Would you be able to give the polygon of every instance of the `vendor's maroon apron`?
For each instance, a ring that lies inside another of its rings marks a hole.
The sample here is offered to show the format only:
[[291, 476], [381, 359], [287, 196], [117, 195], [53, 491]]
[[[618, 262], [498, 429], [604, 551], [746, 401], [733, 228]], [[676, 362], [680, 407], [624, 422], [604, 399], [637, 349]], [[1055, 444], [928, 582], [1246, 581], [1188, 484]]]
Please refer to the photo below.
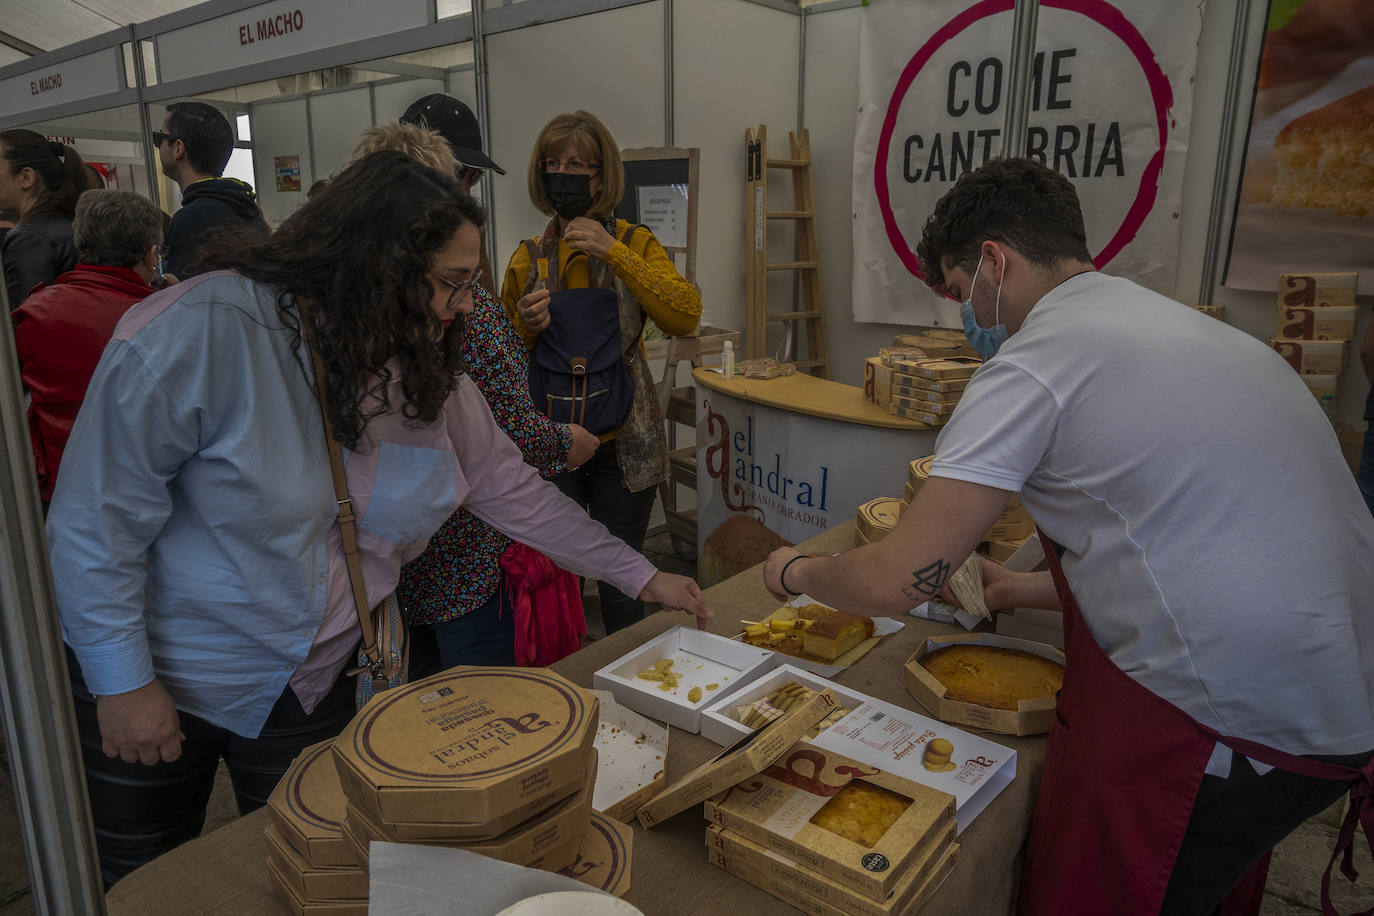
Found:
[[[1052, 727], [1020, 890], [1019, 911], [1023, 916], [1114, 913], [1159, 913], [1207, 762], [1218, 742], [1254, 760], [1304, 776], [1345, 781], [1358, 779], [1351, 789], [1351, 806], [1321, 885], [1324, 912], [1334, 914], [1329, 895], [1331, 866], [1343, 852], [1342, 871], [1354, 881], [1353, 846], [1357, 820], [1374, 847], [1374, 759], [1360, 770], [1305, 759], [1244, 740], [1221, 736], [1131, 679], [1105, 655], [1088, 629], [1059, 564], [1057, 545], [1042, 534], [1046, 555], [1064, 612], [1066, 669]], [[1268, 854], [1244, 878], [1222, 904], [1226, 915], [1258, 912], [1268, 866]]]

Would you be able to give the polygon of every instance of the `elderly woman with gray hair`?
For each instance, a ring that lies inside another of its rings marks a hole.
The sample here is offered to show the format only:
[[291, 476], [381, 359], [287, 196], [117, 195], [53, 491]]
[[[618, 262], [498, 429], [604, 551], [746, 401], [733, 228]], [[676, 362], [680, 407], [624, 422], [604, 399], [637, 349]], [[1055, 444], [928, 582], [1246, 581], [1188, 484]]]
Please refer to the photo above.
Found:
[[12, 315], [23, 383], [31, 398], [27, 417], [44, 511], [51, 497], [63, 451], [97, 363], [119, 320], [128, 308], [167, 283], [157, 272], [158, 255], [163, 235], [163, 212], [148, 199], [129, 191], [95, 190], [85, 192], [76, 203], [73, 231], [79, 262], [49, 285], [38, 287]]

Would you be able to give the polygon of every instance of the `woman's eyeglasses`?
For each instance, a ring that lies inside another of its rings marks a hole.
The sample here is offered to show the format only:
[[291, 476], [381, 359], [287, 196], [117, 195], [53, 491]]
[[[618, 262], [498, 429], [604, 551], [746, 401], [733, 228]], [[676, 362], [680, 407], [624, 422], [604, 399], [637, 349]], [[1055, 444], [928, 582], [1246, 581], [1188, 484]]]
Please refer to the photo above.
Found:
[[576, 158], [565, 160], [561, 160], [554, 158], [546, 158], [539, 161], [540, 168], [547, 173], [553, 173], [561, 171], [576, 174], [588, 174], [600, 170], [601, 166], [599, 163], [588, 163]]
[[452, 292], [444, 307], [451, 309], [456, 301], [460, 301], [463, 296], [472, 292], [474, 285], [478, 283], [482, 275], [482, 268], [476, 268], [470, 278], [462, 281], [454, 282], [431, 272], [431, 277], [452, 288]]

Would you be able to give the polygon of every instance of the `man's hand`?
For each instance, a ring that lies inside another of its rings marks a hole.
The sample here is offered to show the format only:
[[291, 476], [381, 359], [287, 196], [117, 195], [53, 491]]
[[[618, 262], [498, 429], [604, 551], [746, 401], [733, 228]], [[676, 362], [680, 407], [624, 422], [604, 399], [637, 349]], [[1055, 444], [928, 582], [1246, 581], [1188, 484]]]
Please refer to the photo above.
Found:
[[563, 240], [572, 249], [585, 252], [603, 259], [614, 245], [616, 241], [598, 221], [585, 217], [578, 217], [569, 222], [563, 233]]
[[[1014, 572], [980, 554], [975, 554], [982, 575], [984, 587], [984, 599], [990, 611], [995, 611], [1018, 607], [1028, 607], [1061, 610], [1051, 575], [1046, 571], [1027, 573]], [[938, 593], [939, 600], [957, 607], [963, 607], [947, 585]]]
[[706, 629], [706, 624], [714, 615], [705, 605], [700, 588], [692, 578], [658, 571], [638, 596], [641, 600], [657, 602], [666, 610], [680, 610], [694, 615], [697, 629]]
[[[795, 557], [802, 556], [801, 552], [791, 547], [780, 547], [773, 551], [765, 562], [763, 569], [763, 577], [765, 586], [773, 597], [780, 601], [787, 601], [790, 596], [781, 579], [783, 567]], [[789, 572], [795, 573], [800, 563], [794, 564]], [[795, 579], [791, 584], [796, 587]]]
[[103, 752], [109, 757], [118, 757], [128, 763], [140, 762], [149, 766], [162, 762], [172, 763], [181, 756], [181, 743], [186, 739], [179, 726], [179, 718], [171, 697], [159, 681], [154, 680], [147, 685], [126, 693], [97, 697], [97, 712]]
[[566, 463], [568, 470], [573, 470], [583, 465], [594, 455], [600, 444], [599, 439], [580, 425], [574, 424], [567, 424], [572, 433], [573, 441], [567, 453]]
[[521, 298], [516, 305], [516, 309], [521, 321], [530, 333], [540, 333], [548, 327], [551, 320], [549, 312], [549, 306], [551, 295], [547, 289], [538, 288]]

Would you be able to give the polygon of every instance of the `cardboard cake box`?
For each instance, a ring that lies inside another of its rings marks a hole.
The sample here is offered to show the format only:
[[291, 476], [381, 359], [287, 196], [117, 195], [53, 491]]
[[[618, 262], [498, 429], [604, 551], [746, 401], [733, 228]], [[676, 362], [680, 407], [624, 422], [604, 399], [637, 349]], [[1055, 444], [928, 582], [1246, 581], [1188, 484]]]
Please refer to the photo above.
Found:
[[622, 897], [630, 890], [632, 869], [632, 830], [629, 826], [594, 811], [574, 861], [558, 871], [563, 875], [615, 896]]
[[341, 833], [346, 800], [331, 753], [332, 740], [307, 747], [291, 765], [270, 796], [268, 803], [269, 818], [280, 837], [313, 867], [358, 867], [359, 862]]
[[859, 505], [856, 518], [856, 534], [860, 536], [867, 542], [879, 540], [894, 529], [906, 505], [903, 501], [894, 497], [880, 497]]
[[931, 637], [922, 642], [905, 664], [905, 678], [908, 692], [943, 722], [962, 724], [1001, 733], [1022, 736], [1048, 732], [1054, 717], [1055, 700], [1053, 696], [1020, 701], [1017, 710], [1003, 710], [947, 699], [947, 689], [920, 664], [921, 659], [940, 648], [952, 645], [986, 645], [1024, 651], [1064, 665], [1064, 654], [1050, 645], [989, 633], [971, 633]]
[[947, 835], [954, 823], [955, 797], [807, 743], [790, 748], [773, 764], [706, 802], [706, 818], [722, 827], [876, 901], [885, 901], [933, 838]]
[[266, 863], [268, 870], [279, 890], [289, 912], [301, 916], [368, 916], [369, 905], [368, 901], [358, 901], [308, 900], [298, 895], [291, 880], [282, 871], [275, 861], [269, 858]]
[[[437, 837], [420, 841], [424, 845], [459, 848], [508, 863], [557, 872], [575, 860], [591, 819], [593, 789], [596, 779], [596, 755], [594, 750], [581, 787], [577, 793], [498, 837], [472, 842]], [[418, 842], [398, 840], [385, 825], [377, 822], [365, 812], [350, 804], [347, 808], [344, 823], [344, 834], [361, 860], [368, 861], [370, 842]]]
[[1340, 384], [1340, 377], [1336, 375], [1326, 375], [1304, 374], [1301, 378], [1316, 399], [1320, 402], [1324, 396], [1329, 396], [1334, 399], [1338, 396]]
[[658, 796], [636, 812], [640, 822], [646, 829], [713, 796], [758, 773], [796, 743], [810, 728], [830, 714], [839, 703], [834, 694], [827, 690], [813, 695], [789, 710], [785, 714], [701, 764], [670, 785]]
[[[702, 712], [702, 736], [724, 746], [732, 746], [787, 710], [773, 709], [766, 700], [787, 684], [795, 684], [815, 692], [829, 690], [836, 697], [837, 705], [828, 716], [809, 731], [826, 726], [872, 698], [837, 684], [812, 672], [790, 664], [784, 664], [731, 695], [720, 699]], [[759, 724], [747, 726], [738, 718], [738, 711], [745, 707], [759, 711], [770, 718]]]
[[706, 843], [711, 863], [807, 913], [843, 916], [910, 916], [926, 904], [953, 868], [958, 847], [953, 824], [943, 835], [936, 835], [927, 840], [917, 858], [901, 877], [890, 896], [885, 901], [877, 901], [832, 880], [716, 824], [707, 824]]
[[366, 704], [333, 743], [333, 752], [343, 790], [350, 804], [382, 826], [419, 825], [421, 833], [475, 841], [498, 836], [582, 789], [592, 754], [597, 722], [597, 698], [548, 669], [460, 667], [379, 694]]
[[618, 703], [610, 692], [596, 691], [600, 704], [600, 720], [595, 744], [599, 755], [599, 766], [593, 804], [594, 810], [624, 824], [633, 821], [637, 810], [662, 791], [666, 784], [666, 762], [669, 738], [668, 729]]
[[1356, 307], [1295, 307], [1282, 305], [1278, 306], [1278, 324], [1276, 334], [1276, 339], [1327, 341], [1348, 341], [1354, 337], [1357, 314]]
[[279, 878], [289, 884], [295, 895], [302, 900], [350, 900], [367, 901], [369, 893], [368, 871], [360, 863], [351, 868], [343, 867], [321, 868], [312, 865], [284, 839], [274, 826], [269, 826], [266, 831], [269, 860], [275, 867]]
[[1277, 352], [1300, 374], [1332, 375], [1340, 375], [1344, 370], [1350, 347], [1349, 341], [1311, 341], [1270, 338], [1267, 343]]
[[1279, 307], [1288, 306], [1324, 308], [1333, 307], [1355, 307], [1359, 272], [1332, 272], [1300, 274], [1292, 273], [1280, 274], [1278, 286], [1278, 303]]
[[[901, 398], [937, 405], [947, 405], [950, 411], [962, 396], [964, 387], [968, 380], [960, 379], [951, 384], [957, 387], [939, 389], [924, 387], [919, 383], [927, 380], [902, 376], [890, 386], [890, 399]], [[932, 385], [941, 385], [937, 382], [928, 382]]]
[[982, 364], [982, 359], [967, 357], [952, 357], [941, 359], [913, 360], [898, 361], [894, 366], [894, 384], [898, 384], [900, 376], [906, 376], [934, 381], [963, 380], [970, 378]]
[[867, 400], [885, 408], [889, 403], [891, 398], [893, 373], [890, 364], [886, 364], [883, 358], [877, 357], [870, 357], [865, 361], [864, 378], [864, 393]]
[[891, 398], [891, 407], [908, 408], [917, 411], [946, 416], [951, 415], [957, 406], [958, 398], [954, 397], [946, 399], [941, 395], [937, 401], [925, 397], [916, 389], [904, 389], [915, 394], [894, 393]]
[[[636, 711], [692, 733], [699, 730], [700, 710], [720, 696], [732, 692], [778, 664], [776, 653], [687, 627], [676, 627], [647, 642], [594, 673], [593, 681], [595, 688], [611, 692], [619, 703]], [[668, 689], [660, 689], [665, 682], [639, 677], [654, 671], [656, 664], [669, 659], [674, 663], [670, 670], [681, 678]], [[690, 699], [693, 688], [700, 688], [698, 699]]]

